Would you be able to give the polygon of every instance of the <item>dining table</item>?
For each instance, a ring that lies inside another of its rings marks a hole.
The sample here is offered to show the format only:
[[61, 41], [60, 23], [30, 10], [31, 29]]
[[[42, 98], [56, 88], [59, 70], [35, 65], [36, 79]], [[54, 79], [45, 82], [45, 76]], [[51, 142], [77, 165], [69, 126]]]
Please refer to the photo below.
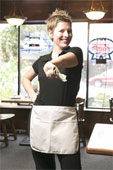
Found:
[[32, 104], [33, 103], [30, 98], [24, 97], [12, 97], [5, 99], [1, 99], [1, 102], [4, 103], [11, 103], [24, 104]]
[[113, 156], [113, 124], [100, 123], [96, 123], [93, 130], [88, 143], [86, 149], [87, 153], [92, 154], [109, 155]]

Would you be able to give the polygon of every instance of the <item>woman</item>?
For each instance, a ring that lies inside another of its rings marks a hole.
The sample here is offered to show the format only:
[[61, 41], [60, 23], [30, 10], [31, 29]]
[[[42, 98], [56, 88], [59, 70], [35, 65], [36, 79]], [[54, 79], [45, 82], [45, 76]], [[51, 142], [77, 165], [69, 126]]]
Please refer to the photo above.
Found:
[[[80, 158], [79, 143], [78, 128], [76, 115], [75, 110], [75, 101], [79, 88], [83, 59], [82, 50], [77, 47], [70, 47], [69, 44], [72, 38], [72, 23], [71, 18], [65, 10], [56, 9], [49, 17], [47, 20], [47, 28], [49, 35], [53, 42], [53, 49], [52, 53], [40, 57], [32, 66], [28, 72], [24, 74], [22, 78], [22, 82], [25, 89], [31, 99], [34, 103], [32, 110], [31, 116], [30, 135], [30, 140], [32, 151], [33, 157], [36, 165], [36, 169], [55, 169], [55, 160], [54, 156], [57, 155], [62, 169], [73, 169], [80, 170], [81, 168]], [[33, 90], [31, 82], [37, 75], [39, 80], [40, 86], [40, 91], [38, 95]]]

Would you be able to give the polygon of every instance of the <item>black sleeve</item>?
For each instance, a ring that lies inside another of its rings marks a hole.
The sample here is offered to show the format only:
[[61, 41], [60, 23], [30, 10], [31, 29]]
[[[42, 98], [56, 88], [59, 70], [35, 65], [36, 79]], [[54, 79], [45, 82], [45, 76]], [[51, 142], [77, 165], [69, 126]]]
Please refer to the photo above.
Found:
[[37, 73], [38, 75], [38, 67], [40, 59], [39, 59], [35, 61], [32, 66], [36, 74]]
[[72, 47], [70, 48], [69, 48], [67, 52], [71, 52], [75, 54], [78, 60], [79, 65], [82, 65], [83, 63], [83, 53], [81, 49], [82, 48], [76, 47]]

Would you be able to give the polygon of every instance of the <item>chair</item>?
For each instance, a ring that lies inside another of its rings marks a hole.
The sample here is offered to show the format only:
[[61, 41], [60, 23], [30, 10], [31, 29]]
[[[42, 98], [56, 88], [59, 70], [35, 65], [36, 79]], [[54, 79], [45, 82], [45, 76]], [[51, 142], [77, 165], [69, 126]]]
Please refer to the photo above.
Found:
[[110, 100], [109, 98], [110, 110], [110, 122], [112, 122], [113, 124], [113, 98], [111, 98]]
[[9, 134], [9, 136], [13, 136], [15, 141], [17, 139], [16, 134], [14, 122], [14, 118], [15, 114], [0, 114], [0, 119], [2, 132], [1, 135], [4, 136], [4, 139], [0, 139], [0, 142], [4, 142], [6, 147], [7, 145], [8, 147], [8, 141], [7, 126], [7, 122], [9, 121], [11, 125], [12, 133], [13, 134]]
[[78, 118], [78, 122], [80, 137], [80, 143], [83, 143], [84, 148], [86, 145], [86, 143], [84, 133], [84, 126], [85, 118], [84, 111], [84, 107], [85, 99], [78, 97], [77, 97], [75, 102], [76, 108]]

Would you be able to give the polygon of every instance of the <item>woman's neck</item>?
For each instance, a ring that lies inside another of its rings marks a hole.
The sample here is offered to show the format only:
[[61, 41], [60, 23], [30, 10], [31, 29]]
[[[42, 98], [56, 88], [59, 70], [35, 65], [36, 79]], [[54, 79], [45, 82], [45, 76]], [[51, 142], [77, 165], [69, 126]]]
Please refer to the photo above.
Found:
[[60, 54], [63, 50], [60, 48], [58, 47], [60, 46], [54, 45], [53, 49], [53, 53]]
[[59, 53], [56, 53], [54, 50], [52, 53], [52, 57], [51, 55], [52, 59], [53, 59], [57, 58], [59, 55]]
[[52, 54], [52, 58], [57, 58], [62, 51], [61, 49], [54, 47], [53, 50]]

